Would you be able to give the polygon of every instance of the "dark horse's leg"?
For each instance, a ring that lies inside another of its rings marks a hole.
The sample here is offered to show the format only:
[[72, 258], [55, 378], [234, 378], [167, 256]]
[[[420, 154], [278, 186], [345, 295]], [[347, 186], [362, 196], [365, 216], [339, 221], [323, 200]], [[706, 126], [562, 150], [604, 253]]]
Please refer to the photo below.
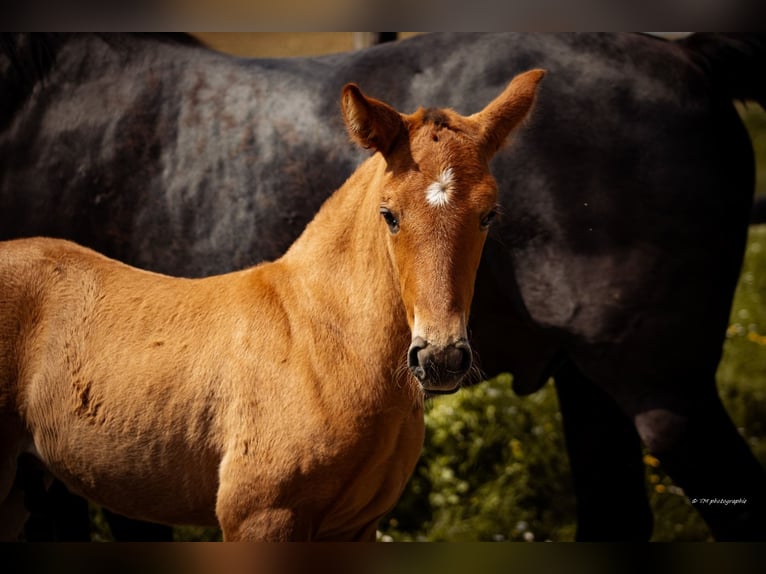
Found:
[[87, 542], [91, 540], [89, 511], [87, 502], [83, 499], [73, 495], [58, 481], [54, 481], [50, 488], [42, 491], [42, 477], [40, 478], [41, 491], [27, 491], [27, 497], [25, 501], [30, 512], [30, 516], [25, 525], [24, 533], [26, 541], [35, 542], [49, 541], [70, 542]]
[[29, 515], [24, 526], [24, 539], [33, 542], [47, 542], [51, 541], [74, 542], [90, 541], [90, 522], [88, 504], [84, 499], [71, 495], [64, 485], [56, 480], [46, 489], [46, 471], [31, 455], [23, 454], [18, 458], [17, 483], [24, 493], [24, 505]]
[[652, 532], [653, 522], [645, 485], [645, 476], [640, 439], [632, 422], [621, 410], [613, 399], [584, 376], [569, 359], [554, 373], [577, 502], [577, 541], [648, 541]]
[[669, 398], [663, 400], [654, 399], [653, 404], [645, 407], [635, 414], [636, 425], [650, 452], [660, 460], [663, 468], [683, 491], [709, 526], [716, 541], [766, 540], [766, 473], [736, 429], [723, 407], [713, 380], [686, 393], [683, 403]]
[[[25, 527], [25, 539], [29, 541], [42, 542], [51, 541], [86, 542], [91, 540], [91, 531], [88, 504], [84, 499], [69, 492], [64, 485], [56, 480], [46, 492], [43, 486], [41, 473], [38, 481], [26, 480], [27, 486], [26, 506], [31, 513]], [[136, 542], [173, 541], [173, 527], [129, 519], [104, 510], [104, 516], [109, 525], [114, 541]]]
[[107, 510], [103, 509], [104, 515], [110, 527], [113, 536], [116, 541], [131, 542], [160, 542], [173, 540], [173, 530], [170, 526], [130, 519]]

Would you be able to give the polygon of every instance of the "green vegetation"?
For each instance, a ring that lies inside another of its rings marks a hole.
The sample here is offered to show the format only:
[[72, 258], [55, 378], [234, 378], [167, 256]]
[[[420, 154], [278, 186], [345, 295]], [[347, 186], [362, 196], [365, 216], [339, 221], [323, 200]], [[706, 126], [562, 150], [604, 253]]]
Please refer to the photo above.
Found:
[[737, 108], [750, 136], [754, 151], [756, 163], [756, 195], [766, 195], [766, 112], [755, 104], [751, 103], [745, 104], [738, 104]]
[[396, 509], [381, 525], [381, 532], [395, 540], [480, 541], [571, 539], [574, 534], [574, 505], [555, 390], [551, 385], [528, 397], [520, 398], [511, 391], [510, 376], [504, 375], [483, 384], [434, 401], [427, 414], [426, 444], [423, 455], [405, 494]]

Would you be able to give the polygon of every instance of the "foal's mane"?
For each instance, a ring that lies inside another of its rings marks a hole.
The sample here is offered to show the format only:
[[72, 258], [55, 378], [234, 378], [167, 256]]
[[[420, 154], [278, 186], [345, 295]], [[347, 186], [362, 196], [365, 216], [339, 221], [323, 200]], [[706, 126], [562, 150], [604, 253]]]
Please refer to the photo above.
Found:
[[460, 134], [465, 134], [465, 126], [461, 124], [460, 118], [454, 121], [450, 114], [453, 110], [446, 108], [420, 108], [414, 115], [422, 126], [432, 126], [438, 130], [445, 130]]

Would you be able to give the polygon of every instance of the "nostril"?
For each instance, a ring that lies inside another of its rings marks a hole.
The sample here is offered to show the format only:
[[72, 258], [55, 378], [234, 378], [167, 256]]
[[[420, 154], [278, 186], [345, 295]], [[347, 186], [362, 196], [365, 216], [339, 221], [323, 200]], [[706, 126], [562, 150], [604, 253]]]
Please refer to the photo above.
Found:
[[416, 337], [412, 342], [408, 352], [408, 366], [415, 377], [421, 381], [425, 378], [425, 370], [421, 364], [419, 354], [427, 345], [426, 341], [419, 337]]
[[452, 347], [447, 353], [445, 359], [446, 367], [449, 371], [458, 373], [468, 371], [471, 365], [471, 361], [472, 359], [469, 345], [461, 342]]
[[471, 368], [472, 360], [472, 353], [470, 347], [461, 348], [462, 354], [461, 372], [467, 372]]

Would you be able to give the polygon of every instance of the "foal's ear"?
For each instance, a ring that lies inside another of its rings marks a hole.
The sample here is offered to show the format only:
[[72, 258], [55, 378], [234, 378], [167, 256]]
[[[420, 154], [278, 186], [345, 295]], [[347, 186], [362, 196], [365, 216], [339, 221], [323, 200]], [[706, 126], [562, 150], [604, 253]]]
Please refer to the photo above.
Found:
[[490, 159], [503, 144], [510, 133], [527, 115], [531, 109], [534, 102], [538, 84], [545, 74], [545, 70], [535, 69], [520, 74], [514, 77], [502, 93], [491, 102], [481, 111], [469, 117], [479, 124], [486, 153]]
[[388, 154], [394, 142], [405, 127], [401, 115], [393, 108], [384, 102], [365, 96], [356, 84], [348, 84], [343, 87], [341, 98], [341, 107], [346, 126], [351, 138], [365, 148], [370, 148], [381, 152], [384, 156]]

